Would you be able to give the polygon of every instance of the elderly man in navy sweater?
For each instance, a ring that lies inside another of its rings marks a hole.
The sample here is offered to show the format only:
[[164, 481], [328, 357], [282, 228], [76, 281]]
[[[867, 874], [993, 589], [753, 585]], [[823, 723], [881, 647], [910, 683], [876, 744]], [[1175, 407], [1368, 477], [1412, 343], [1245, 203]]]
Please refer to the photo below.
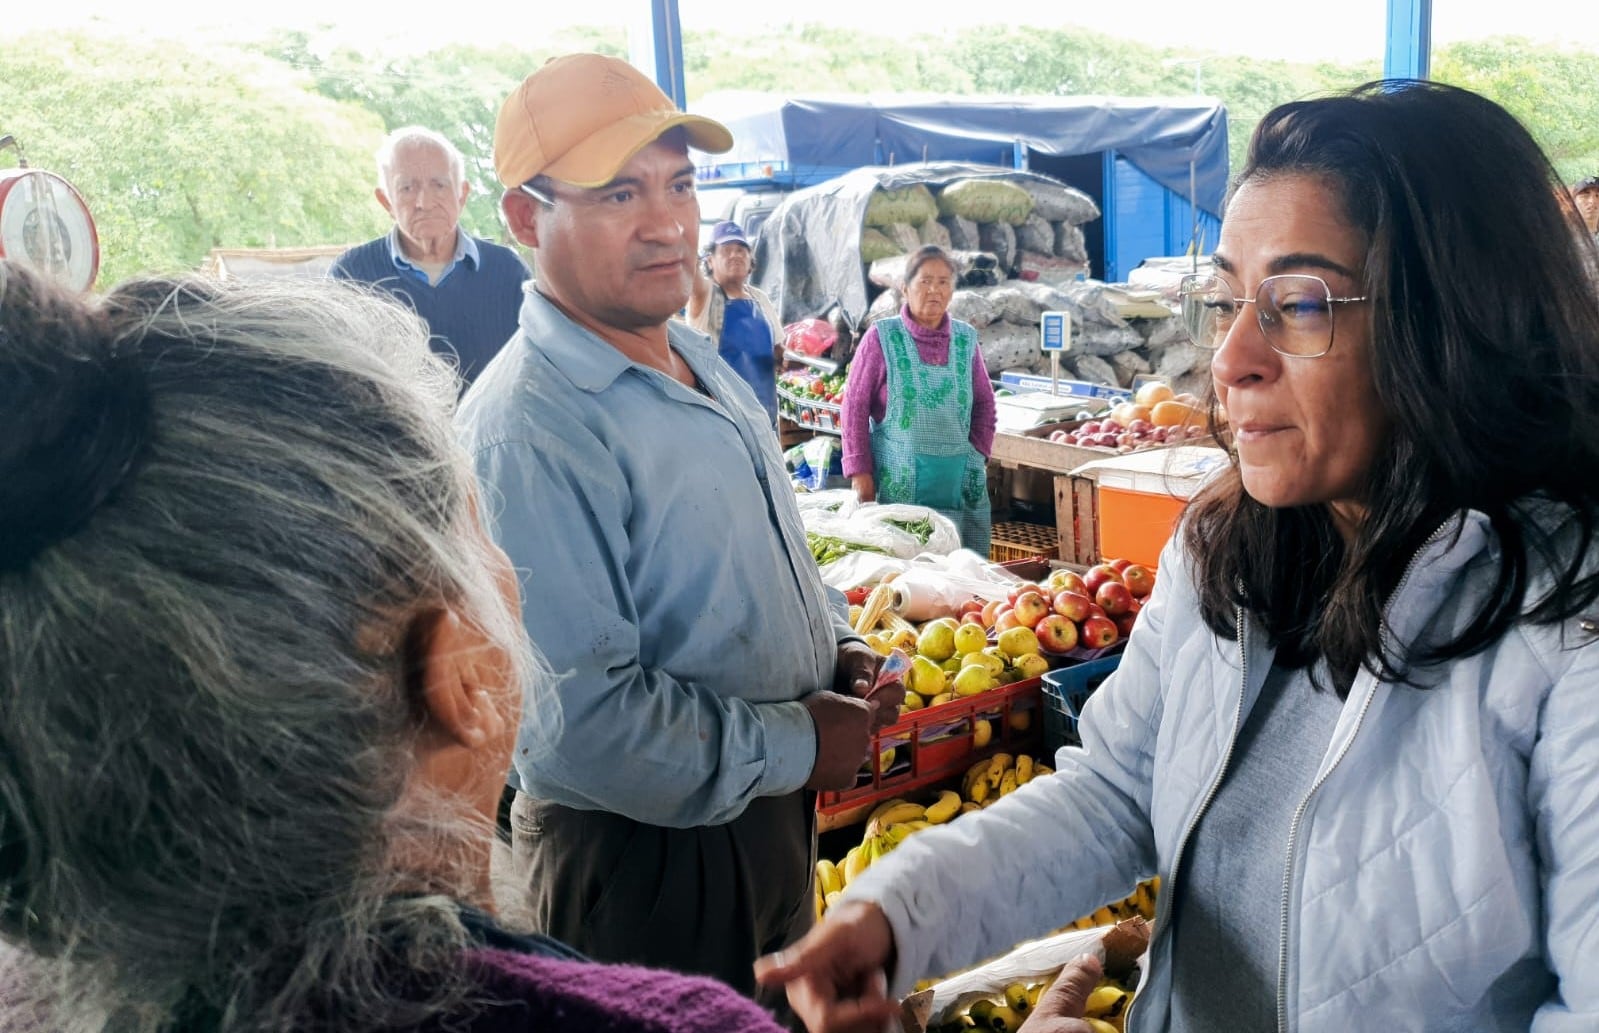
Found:
[[465, 179], [463, 156], [445, 137], [431, 130], [413, 126], [394, 130], [377, 151], [378, 185], [374, 195], [393, 219], [394, 227], [383, 237], [349, 249], [336, 260], [329, 273], [332, 277], [377, 284], [417, 312], [430, 327], [432, 349], [456, 360], [465, 383], [470, 383], [517, 329], [523, 284], [531, 274], [515, 251], [468, 234], [459, 228], [459, 220], [470, 186]]

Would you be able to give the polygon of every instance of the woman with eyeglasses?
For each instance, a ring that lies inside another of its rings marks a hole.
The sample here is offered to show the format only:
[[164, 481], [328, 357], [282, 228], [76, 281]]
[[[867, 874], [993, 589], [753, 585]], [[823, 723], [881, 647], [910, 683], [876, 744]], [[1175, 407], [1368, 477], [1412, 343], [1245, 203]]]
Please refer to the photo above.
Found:
[[1501, 108], [1469, 92], [1431, 83], [1390, 82], [1277, 108], [1261, 121], [1227, 207], [1212, 274], [1182, 284], [1183, 311], [1196, 345], [1207, 348], [1232, 464], [1197, 494], [1160, 562], [1161, 576], [1118, 671], [1084, 708], [1080, 746], [1061, 750], [1056, 771], [976, 814], [915, 837], [863, 876], [804, 942], [764, 968], [816, 1030], [842, 1030], [883, 1007], [863, 975], [886, 968], [891, 990], [996, 954], [1161, 875], [1162, 891], [1142, 990], [1125, 1023], [1129, 1032], [1599, 1030], [1599, 327], [1599, 305], [1587, 282], [1588, 252], [1551, 188], [1556, 174], [1525, 130]]
[[938, 245], [926, 245], [909, 256], [904, 273], [905, 302], [899, 314], [878, 320], [864, 335], [851, 363], [842, 415], [843, 469], [861, 502], [910, 503], [938, 510], [955, 522], [964, 547], [987, 558], [991, 533], [991, 508], [987, 490], [987, 458], [992, 449], [996, 423], [995, 399], [975, 327], [948, 314], [958, 277], [953, 259]]

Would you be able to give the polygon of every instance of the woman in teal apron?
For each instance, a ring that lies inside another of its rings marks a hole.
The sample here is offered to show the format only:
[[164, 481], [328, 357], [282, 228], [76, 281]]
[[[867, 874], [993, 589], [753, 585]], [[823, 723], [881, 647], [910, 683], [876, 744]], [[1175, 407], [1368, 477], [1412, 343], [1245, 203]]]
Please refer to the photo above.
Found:
[[985, 469], [995, 430], [995, 400], [974, 327], [947, 315], [957, 277], [953, 261], [940, 247], [929, 245], [912, 254], [905, 272], [905, 303], [899, 315], [880, 320], [867, 331], [852, 361], [845, 396], [843, 418], [844, 469], [861, 501], [920, 504], [939, 511], [956, 523], [964, 547], [987, 556], [992, 525]]

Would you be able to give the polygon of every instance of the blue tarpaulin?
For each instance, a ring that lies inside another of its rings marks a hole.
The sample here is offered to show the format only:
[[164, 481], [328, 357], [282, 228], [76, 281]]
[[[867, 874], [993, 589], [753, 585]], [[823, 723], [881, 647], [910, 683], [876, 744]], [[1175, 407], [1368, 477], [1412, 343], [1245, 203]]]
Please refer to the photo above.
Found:
[[1185, 198], [1190, 194], [1190, 165], [1199, 208], [1219, 218], [1228, 174], [1226, 111], [1220, 102], [1204, 98], [1061, 97], [1057, 98], [941, 98], [894, 96], [817, 98], [786, 98], [776, 95], [732, 92], [711, 94], [691, 106], [694, 111], [722, 121], [734, 134], [734, 149], [701, 169], [757, 169], [768, 164], [801, 185], [853, 168], [925, 161], [960, 161], [1012, 165], [1017, 146], [1038, 154], [1062, 157], [1115, 150], [1164, 187]]

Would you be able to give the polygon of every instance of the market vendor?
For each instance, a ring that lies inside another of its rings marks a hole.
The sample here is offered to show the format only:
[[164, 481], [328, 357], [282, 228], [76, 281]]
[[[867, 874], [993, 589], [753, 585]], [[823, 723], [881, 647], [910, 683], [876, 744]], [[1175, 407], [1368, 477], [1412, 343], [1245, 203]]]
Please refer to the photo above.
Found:
[[732, 146], [723, 125], [679, 111], [651, 80], [623, 60], [583, 53], [553, 59], [528, 76], [506, 99], [497, 121], [494, 154], [508, 226], [537, 255], [537, 276], [523, 303], [521, 329], [468, 392], [457, 422], [477, 466], [494, 534], [526, 578], [525, 627], [561, 677], [529, 691], [514, 760], [511, 862], [499, 879], [512, 912], [599, 960], [639, 962], [718, 976], [753, 994], [753, 958], [791, 941], [812, 923], [815, 791], [848, 788], [865, 759], [872, 730], [897, 720], [902, 685], [873, 690], [880, 659], [848, 626], [843, 598], [821, 582], [775, 438], [753, 396], [700, 334], [671, 319], [691, 294], [699, 217], [689, 145], [716, 154]]
[[991, 532], [991, 509], [987, 489], [987, 459], [992, 447], [996, 422], [995, 399], [975, 328], [947, 313], [958, 280], [954, 262], [942, 248], [928, 244], [910, 255], [905, 271], [905, 303], [898, 315], [881, 319], [868, 329], [852, 359], [843, 409], [843, 469], [861, 502], [912, 503], [939, 510], [957, 524], [963, 547], [987, 557]]
[[732, 220], [716, 224], [702, 265], [697, 267], [693, 288], [686, 310], [689, 324], [709, 336], [718, 353], [751, 388], [775, 427], [777, 418], [776, 370], [783, 357], [783, 327], [775, 307], [767, 296], [748, 282], [753, 268], [751, 244], [740, 226]]
[[1143, 989], [1126, 1017], [1127, 1031], [1599, 1030], [1599, 430], [1599, 305], [1546, 156], [1514, 117], [1482, 96], [1438, 83], [1387, 81], [1274, 109], [1259, 122], [1225, 212], [1212, 272], [1185, 277], [1180, 301], [1193, 344], [1211, 352], [1212, 385], [1232, 424], [1223, 434], [1232, 461], [1191, 500], [1117, 670], [1082, 708], [1079, 745], [1059, 750], [1056, 772], [950, 824], [918, 833], [859, 877], [806, 941], [764, 971], [767, 982], [784, 982], [815, 1033], [843, 1028], [844, 1009], [885, 1008], [869, 981], [888, 971], [890, 992], [1004, 951], [1158, 874], [1162, 887]]

